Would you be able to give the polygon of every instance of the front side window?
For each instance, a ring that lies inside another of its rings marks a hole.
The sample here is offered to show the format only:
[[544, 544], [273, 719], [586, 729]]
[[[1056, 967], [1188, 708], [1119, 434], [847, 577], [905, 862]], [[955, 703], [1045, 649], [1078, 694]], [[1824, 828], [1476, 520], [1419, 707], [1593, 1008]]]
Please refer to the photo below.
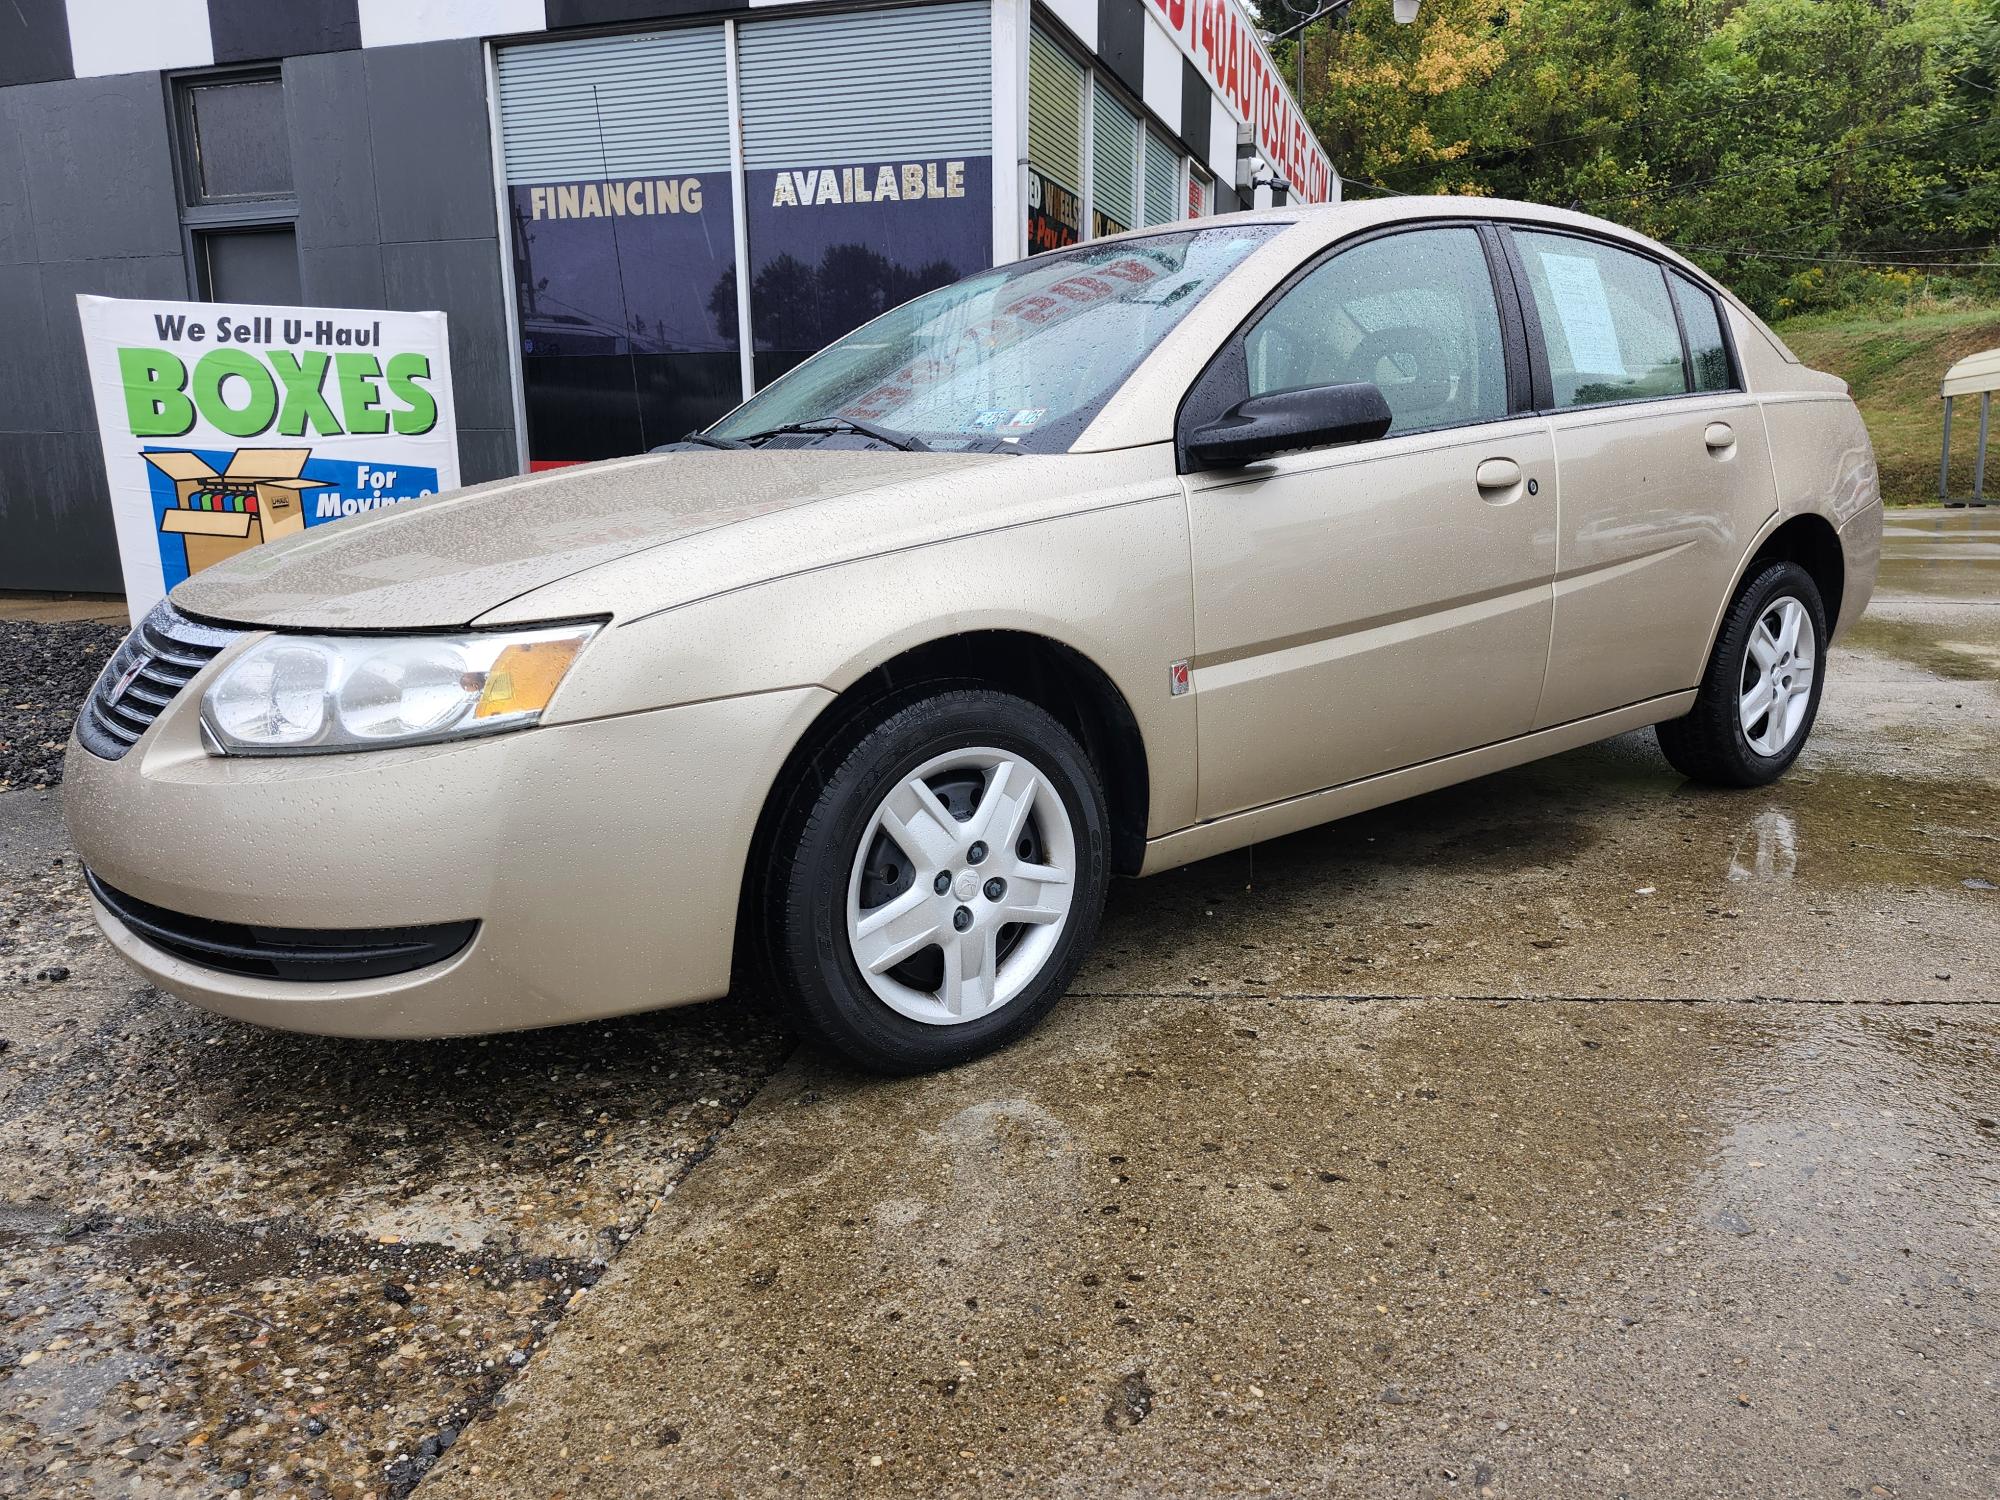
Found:
[[1678, 273], [1670, 273], [1674, 298], [1679, 309], [1689, 351], [1696, 391], [1701, 392], [1734, 390], [1736, 383], [1715, 300], [1711, 294]]
[[914, 299], [839, 340], [777, 381], [709, 430], [709, 437], [747, 442], [796, 424], [861, 420], [944, 450], [964, 450], [1004, 444], [1027, 451], [1062, 452], [1145, 357], [1219, 281], [1281, 226], [1251, 225], [1225, 229], [1196, 229], [1053, 252], [977, 275]]
[[1530, 281], [1547, 352], [1556, 407], [1567, 408], [1686, 394], [1687, 388], [1680, 336], [1661, 267], [1649, 258], [1574, 236], [1516, 230], [1515, 240]]
[[1381, 389], [1393, 415], [1391, 434], [1494, 420], [1509, 413], [1501, 316], [1477, 231], [1454, 227], [1393, 234], [1340, 252], [1305, 277], [1268, 310], [1245, 339], [1250, 395], [1332, 384], [1373, 383]]

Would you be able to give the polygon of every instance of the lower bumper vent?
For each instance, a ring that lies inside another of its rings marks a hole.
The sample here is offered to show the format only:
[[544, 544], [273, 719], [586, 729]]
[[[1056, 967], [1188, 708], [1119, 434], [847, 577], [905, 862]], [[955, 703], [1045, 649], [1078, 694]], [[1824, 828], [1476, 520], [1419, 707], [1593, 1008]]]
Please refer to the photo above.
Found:
[[93, 895], [114, 917], [146, 942], [190, 963], [232, 974], [299, 982], [357, 980], [394, 976], [444, 961], [466, 948], [479, 928], [476, 921], [375, 929], [313, 929], [258, 927], [215, 921], [169, 911], [115, 890], [86, 869], [85, 876]]

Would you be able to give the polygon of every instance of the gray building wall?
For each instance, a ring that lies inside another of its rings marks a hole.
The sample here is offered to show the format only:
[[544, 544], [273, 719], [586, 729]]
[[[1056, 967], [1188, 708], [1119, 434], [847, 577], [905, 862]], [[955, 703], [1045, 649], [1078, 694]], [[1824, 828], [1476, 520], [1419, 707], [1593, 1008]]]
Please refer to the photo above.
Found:
[[[145, 73], [0, 87], [0, 588], [121, 592], [122, 584], [74, 295], [186, 298], [194, 295], [173, 171], [169, 87], [159, 73]], [[302, 294], [307, 305], [445, 311], [448, 316], [463, 481], [470, 484], [515, 472], [517, 455], [482, 48], [475, 40], [297, 55], [282, 66], [295, 185]]]

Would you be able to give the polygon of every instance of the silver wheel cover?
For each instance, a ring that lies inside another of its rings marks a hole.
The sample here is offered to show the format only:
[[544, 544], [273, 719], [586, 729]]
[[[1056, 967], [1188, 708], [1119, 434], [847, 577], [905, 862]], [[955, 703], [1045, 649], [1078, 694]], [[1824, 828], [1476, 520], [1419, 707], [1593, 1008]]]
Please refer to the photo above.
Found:
[[1797, 736], [1809, 709], [1816, 664], [1816, 638], [1810, 615], [1799, 599], [1782, 595], [1767, 604], [1751, 632], [1740, 681], [1739, 721], [1748, 744], [1759, 754], [1770, 758], [1783, 752]]
[[[848, 886], [846, 920], [849, 945], [858, 969], [874, 994], [899, 1015], [929, 1025], [965, 1025], [1009, 1003], [1028, 987], [1057, 949], [1071, 910], [1077, 866], [1076, 841], [1069, 814], [1058, 792], [1036, 768], [1017, 753], [975, 746], [934, 757], [900, 780], [875, 809], [858, 842]], [[910, 862], [910, 884], [889, 899], [867, 909], [861, 905], [868, 858], [882, 835]], [[932, 789], [932, 783], [971, 772], [984, 783], [969, 818], [961, 822]], [[942, 955], [942, 980], [934, 991], [917, 987], [892, 973], [933, 947]]]

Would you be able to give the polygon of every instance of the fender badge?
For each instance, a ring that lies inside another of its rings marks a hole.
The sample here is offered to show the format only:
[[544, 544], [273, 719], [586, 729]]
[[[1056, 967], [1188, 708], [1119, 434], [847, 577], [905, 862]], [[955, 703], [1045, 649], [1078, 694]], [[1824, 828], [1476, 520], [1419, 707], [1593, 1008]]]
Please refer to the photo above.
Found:
[[1190, 673], [1188, 660], [1179, 660], [1170, 664], [1170, 696], [1182, 696], [1190, 691]]

